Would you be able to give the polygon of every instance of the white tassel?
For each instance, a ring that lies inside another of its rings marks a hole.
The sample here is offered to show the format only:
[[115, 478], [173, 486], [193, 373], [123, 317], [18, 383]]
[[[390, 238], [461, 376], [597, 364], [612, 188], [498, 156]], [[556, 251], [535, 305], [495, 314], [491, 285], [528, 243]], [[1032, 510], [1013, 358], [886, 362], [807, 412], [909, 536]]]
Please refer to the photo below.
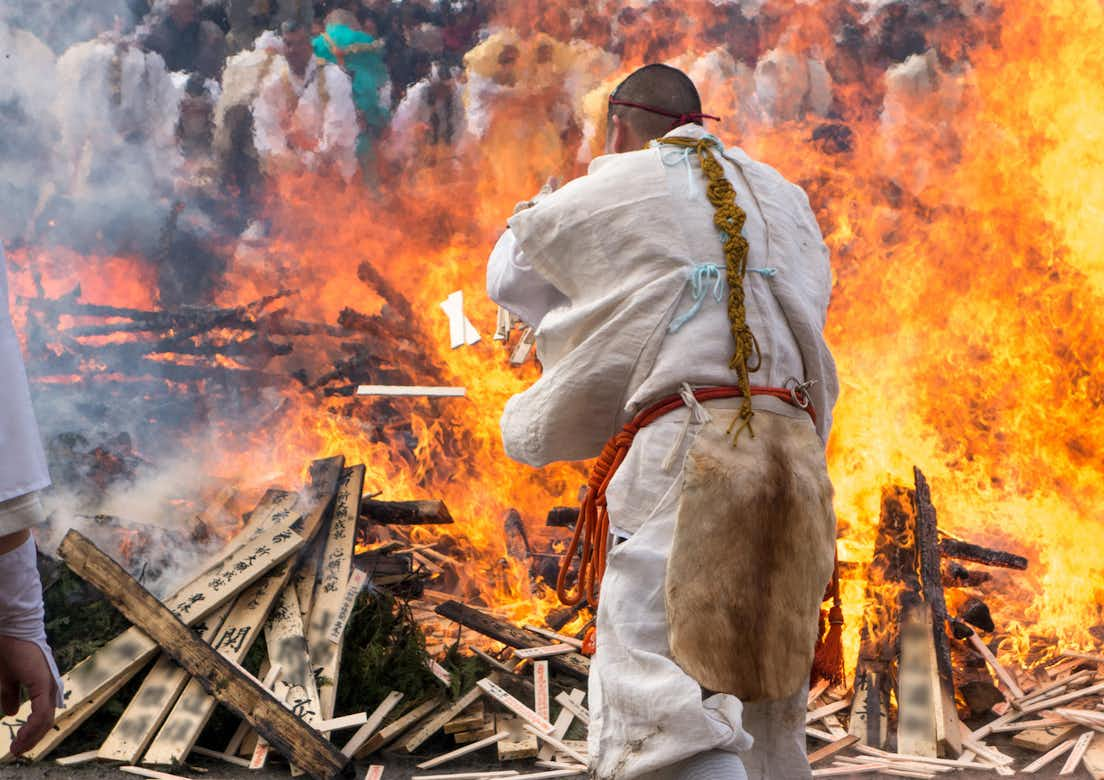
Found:
[[681, 450], [689, 431], [691, 424], [703, 425], [712, 421], [712, 417], [702, 404], [696, 398], [692, 387], [684, 381], [680, 387], [679, 394], [688, 410], [686, 418], [678, 436], [661, 465], [663, 472], [669, 472], [673, 468], [675, 459]]

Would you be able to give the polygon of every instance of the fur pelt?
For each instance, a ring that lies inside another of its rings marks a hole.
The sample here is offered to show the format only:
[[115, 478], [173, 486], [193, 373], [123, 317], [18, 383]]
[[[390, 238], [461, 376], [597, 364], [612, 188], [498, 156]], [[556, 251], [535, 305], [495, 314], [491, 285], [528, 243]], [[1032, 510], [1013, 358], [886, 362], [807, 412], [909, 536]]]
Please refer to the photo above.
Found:
[[832, 571], [835, 542], [835, 520], [823, 446], [809, 421], [759, 411], [753, 419], [754, 439], [745, 429], [735, 447], [727, 429], [734, 413], [713, 411], [714, 420], [703, 427], [686, 458], [684, 486], [667, 574], [666, 592], [671, 654], [681, 667], [707, 690], [732, 694], [744, 701], [779, 700], [799, 689], [808, 678], [816, 639], [821, 601]]

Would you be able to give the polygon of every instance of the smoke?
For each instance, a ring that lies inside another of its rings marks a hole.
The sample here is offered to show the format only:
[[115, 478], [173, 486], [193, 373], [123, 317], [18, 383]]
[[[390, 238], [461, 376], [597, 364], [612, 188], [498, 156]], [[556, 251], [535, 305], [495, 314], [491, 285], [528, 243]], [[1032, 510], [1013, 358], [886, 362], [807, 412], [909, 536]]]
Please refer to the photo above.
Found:
[[[82, 436], [80, 442], [65, 442], [84, 452], [68, 452], [65, 464], [51, 463], [55, 484], [42, 498], [50, 522], [37, 532], [40, 551], [53, 556], [68, 530], [77, 529], [122, 565], [149, 590], [161, 598], [196, 575], [224, 544], [218, 528], [206, 528], [196, 519], [203, 506], [196, 501], [210, 486], [199, 454], [160, 458], [156, 464], [148, 463], [126, 449], [128, 437], [121, 436], [94, 446]], [[113, 459], [134, 469], [117, 477], [101, 491], [93, 488], [96, 480], [74, 478], [68, 473], [92, 460]], [[218, 514], [219, 526], [234, 527], [235, 518]], [[51, 456], [56, 456], [61, 445], [57, 440], [51, 442]], [[81, 462], [78, 455], [89, 456]]]

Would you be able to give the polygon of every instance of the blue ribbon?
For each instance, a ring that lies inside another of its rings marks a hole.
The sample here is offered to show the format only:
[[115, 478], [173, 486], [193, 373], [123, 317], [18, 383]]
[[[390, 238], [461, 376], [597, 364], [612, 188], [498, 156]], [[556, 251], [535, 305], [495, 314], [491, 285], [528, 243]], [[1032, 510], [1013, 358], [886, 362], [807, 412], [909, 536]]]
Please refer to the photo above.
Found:
[[711, 263], [696, 265], [690, 272], [686, 282], [690, 287], [692, 302], [692, 307], [672, 321], [667, 330], [671, 333], [675, 333], [699, 312], [707, 292], [708, 280], [713, 279], [712, 297], [719, 303], [723, 300], [724, 291], [723, 287], [724, 277], [722, 270], [718, 265]]

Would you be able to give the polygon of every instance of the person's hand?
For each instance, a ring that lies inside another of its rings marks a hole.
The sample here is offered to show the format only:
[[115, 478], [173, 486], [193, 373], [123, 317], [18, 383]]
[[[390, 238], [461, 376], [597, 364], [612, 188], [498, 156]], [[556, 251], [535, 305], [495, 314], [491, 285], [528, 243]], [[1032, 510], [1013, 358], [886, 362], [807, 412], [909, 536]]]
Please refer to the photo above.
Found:
[[18, 756], [30, 750], [44, 737], [54, 723], [57, 689], [49, 666], [41, 650], [35, 643], [0, 635], [0, 708], [6, 716], [13, 716], [19, 711], [21, 687], [26, 690], [32, 706], [31, 715], [19, 730], [11, 746], [11, 752]]

